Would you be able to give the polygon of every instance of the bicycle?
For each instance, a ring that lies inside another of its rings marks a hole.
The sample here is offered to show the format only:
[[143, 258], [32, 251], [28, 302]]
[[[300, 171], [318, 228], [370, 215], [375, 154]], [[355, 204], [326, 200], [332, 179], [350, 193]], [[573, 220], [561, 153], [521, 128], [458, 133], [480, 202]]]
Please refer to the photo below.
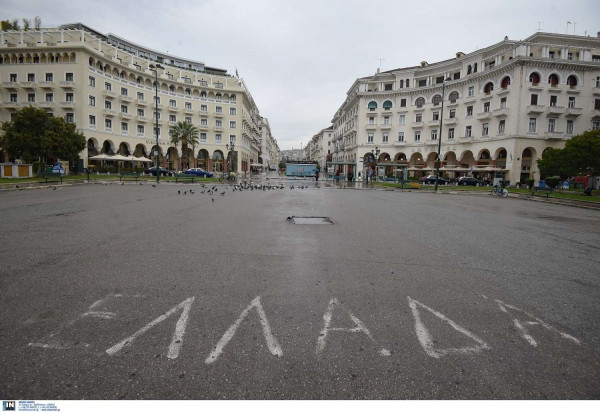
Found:
[[490, 195], [494, 195], [499, 196], [506, 198], [508, 195], [508, 191], [500, 186], [501, 185], [497, 185], [491, 190]]
[[228, 174], [222, 173], [220, 177], [219, 176], [219, 181], [220, 183], [224, 183], [225, 180], [230, 183], [234, 183], [236, 181], [236, 177], [235, 173], [232, 172]]

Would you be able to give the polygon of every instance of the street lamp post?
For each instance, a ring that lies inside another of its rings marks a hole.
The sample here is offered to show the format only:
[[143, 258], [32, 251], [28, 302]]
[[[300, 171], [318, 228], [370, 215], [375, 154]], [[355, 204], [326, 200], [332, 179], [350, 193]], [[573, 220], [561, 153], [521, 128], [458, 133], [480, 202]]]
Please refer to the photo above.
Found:
[[235, 142], [232, 141], [231, 144], [226, 144], [226, 147], [228, 151], [228, 155], [229, 159], [228, 164], [228, 173], [233, 170], [235, 173], [235, 167], [231, 167], [229, 163], [233, 163], [233, 154], [235, 146]]
[[[377, 161], [380, 153], [380, 149], [376, 146], [375, 149], [372, 149], [371, 152], [373, 154], [375, 165], [374, 173], [374, 177], [376, 178], [377, 172], [376, 170], [377, 166]], [[368, 177], [367, 179], [367, 185], [368, 183]]]
[[154, 115], [155, 119], [155, 131], [157, 151], [156, 152], [156, 166], [157, 184], [160, 180], [160, 175], [159, 162], [160, 156], [159, 135], [158, 112], [158, 69], [164, 69], [164, 67], [159, 64], [150, 64], [149, 69], [155, 73], [155, 111]]
[[442, 136], [443, 114], [444, 107], [445, 91], [445, 81], [451, 80], [448, 76], [442, 83], [442, 96], [441, 107], [440, 124], [440, 128], [438, 138], [438, 147], [437, 158], [436, 173], [435, 192], [438, 193], [438, 188], [439, 172], [441, 160], [441, 144]]

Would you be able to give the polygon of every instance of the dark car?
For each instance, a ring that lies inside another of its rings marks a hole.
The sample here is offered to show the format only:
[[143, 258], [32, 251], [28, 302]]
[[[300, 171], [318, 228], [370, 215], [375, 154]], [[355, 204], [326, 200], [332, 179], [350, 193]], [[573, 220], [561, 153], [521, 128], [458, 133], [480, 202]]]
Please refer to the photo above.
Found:
[[[436, 180], [436, 176], [434, 175], [430, 175], [420, 179], [422, 183], [429, 184], [435, 184]], [[437, 177], [438, 185], [444, 185], [449, 184], [447, 180], [441, 177]]]
[[199, 177], [213, 177], [213, 173], [205, 170], [201, 168], [190, 168], [185, 171], [185, 174], [198, 176]]
[[473, 177], [469, 177], [463, 176], [458, 179], [458, 185], [470, 185], [474, 186], [483, 185], [483, 182]]
[[[162, 167], [159, 167], [159, 172], [161, 176], [171, 176], [175, 173], [173, 171], [166, 169]], [[145, 174], [150, 174], [154, 176], [157, 176], [156, 165], [145, 170], [144, 171]]]

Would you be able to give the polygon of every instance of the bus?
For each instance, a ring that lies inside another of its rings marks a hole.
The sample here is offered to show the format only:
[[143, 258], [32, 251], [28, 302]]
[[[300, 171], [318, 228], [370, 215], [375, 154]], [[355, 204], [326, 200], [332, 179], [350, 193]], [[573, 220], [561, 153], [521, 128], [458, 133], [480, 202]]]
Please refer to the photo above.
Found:
[[286, 176], [291, 177], [313, 177], [317, 171], [317, 162], [295, 161], [288, 161], [286, 164]]

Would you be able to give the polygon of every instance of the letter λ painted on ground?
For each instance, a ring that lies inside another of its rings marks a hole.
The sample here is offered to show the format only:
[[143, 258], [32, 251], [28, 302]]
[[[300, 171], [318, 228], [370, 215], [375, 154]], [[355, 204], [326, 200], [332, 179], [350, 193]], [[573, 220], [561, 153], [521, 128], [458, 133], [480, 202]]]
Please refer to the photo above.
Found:
[[[351, 319], [357, 327], [353, 328], [336, 328], [330, 327], [334, 309], [340, 304], [337, 298], [332, 298], [329, 303], [326, 311], [323, 317], [324, 321], [324, 326], [317, 341], [316, 354], [319, 355], [325, 350], [327, 336], [330, 331], [340, 331], [353, 333], [360, 332], [364, 333], [372, 342], [377, 343], [369, 331], [359, 319], [348, 310], [347, 311]], [[391, 355], [390, 351], [382, 347], [378, 352], [382, 356], [389, 356]]]
[[275, 356], [281, 357], [283, 353], [282, 349], [274, 335], [273, 335], [260, 300], [260, 296], [258, 296], [243, 310], [240, 316], [230, 327], [221, 338], [213, 350], [205, 360], [205, 364], [212, 364], [217, 360], [222, 353], [225, 347], [235, 334], [239, 326], [253, 308], [255, 308], [259, 316], [263, 331], [263, 334], [270, 352]]
[[542, 326], [548, 330], [558, 334], [562, 337], [571, 341], [580, 346], [579, 340], [568, 334], [560, 331], [544, 322], [540, 319], [516, 307], [496, 299], [496, 302], [502, 311], [510, 315], [507, 309], [511, 309], [522, 313], [535, 320], [536, 321], [521, 321], [513, 316], [513, 321], [515, 326], [519, 331], [524, 339], [530, 344], [535, 347], [537, 347], [537, 341], [530, 335], [528, 330], [525, 325], [533, 326], [538, 325]]
[[175, 359], [178, 357], [180, 349], [183, 343], [183, 338], [187, 324], [190, 310], [195, 297], [191, 297], [182, 302], [154, 320], [135, 333], [105, 351], [110, 355], [114, 355], [116, 354], [125, 347], [129, 346], [140, 336], [156, 325], [163, 321], [179, 310], [183, 309], [180, 317], [176, 325], [175, 330], [168, 351], [167, 357], [170, 359]]
[[[411, 308], [415, 321], [415, 328], [418, 339], [425, 352], [430, 356], [435, 358], [439, 358], [451, 353], [460, 353], [479, 352], [484, 349], [491, 349], [486, 343], [475, 335], [451, 320], [442, 314], [423, 304], [409, 297], [408, 296], [409, 307]], [[439, 349], [435, 348], [432, 337], [422, 320], [419, 311], [418, 306], [428, 311], [451, 326], [457, 331], [465, 335], [476, 342], [477, 345], [469, 347], [455, 348]]]

